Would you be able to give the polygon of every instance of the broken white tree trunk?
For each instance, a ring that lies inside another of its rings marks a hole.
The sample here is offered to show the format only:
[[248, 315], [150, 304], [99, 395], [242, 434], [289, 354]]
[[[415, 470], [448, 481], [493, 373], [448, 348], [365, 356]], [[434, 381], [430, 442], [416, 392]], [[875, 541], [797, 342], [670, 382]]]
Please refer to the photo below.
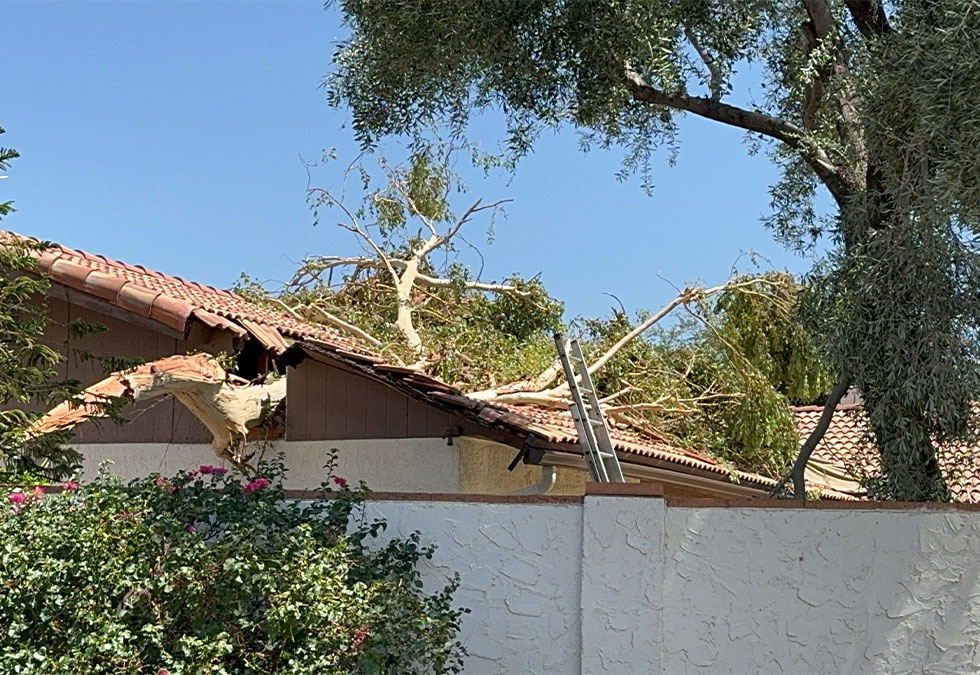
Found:
[[87, 420], [107, 416], [104, 404], [119, 397], [137, 401], [172, 394], [199, 419], [213, 435], [212, 446], [218, 456], [238, 464], [245, 463], [242, 453], [249, 430], [260, 426], [286, 397], [286, 378], [281, 377], [267, 383], [255, 384], [233, 380], [213, 357], [205, 354], [190, 355], [176, 355], [145, 364], [131, 370], [114, 374], [84, 390], [80, 406], [67, 401], [52, 409], [33, 426], [32, 433], [37, 435], [72, 428]]

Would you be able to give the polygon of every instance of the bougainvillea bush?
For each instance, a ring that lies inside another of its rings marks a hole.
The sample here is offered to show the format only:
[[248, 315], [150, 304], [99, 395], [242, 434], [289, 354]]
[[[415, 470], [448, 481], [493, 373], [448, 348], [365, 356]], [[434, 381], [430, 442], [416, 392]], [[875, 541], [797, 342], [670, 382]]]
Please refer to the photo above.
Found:
[[331, 478], [314, 502], [284, 500], [282, 462], [263, 465], [258, 477], [243, 480], [212, 466], [168, 478], [154, 476], [125, 485], [104, 473], [91, 485], [65, 484], [62, 493], [46, 494], [40, 489], [3, 490], [0, 508], [0, 673], [220, 674], [459, 673], [463, 648], [455, 638], [463, 610], [452, 607], [455, 578], [433, 594], [424, 591], [417, 563], [433, 554], [416, 533], [405, 538], [381, 539], [385, 523], [363, 517], [361, 490], [350, 489], [342, 478]]

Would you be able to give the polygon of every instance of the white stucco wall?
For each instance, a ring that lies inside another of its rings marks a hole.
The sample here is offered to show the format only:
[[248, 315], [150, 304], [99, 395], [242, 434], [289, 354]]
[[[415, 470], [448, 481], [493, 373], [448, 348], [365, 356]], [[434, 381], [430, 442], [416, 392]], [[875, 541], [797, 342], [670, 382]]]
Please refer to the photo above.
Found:
[[427, 574], [440, 580], [453, 569], [463, 575], [457, 602], [474, 610], [464, 618], [461, 637], [471, 652], [466, 673], [980, 673], [980, 513], [966, 511], [675, 507], [655, 498], [586, 495], [584, 502], [483, 504], [471, 502], [382, 502], [369, 504], [369, 511], [386, 515], [394, 532], [404, 534], [417, 529], [441, 546]]
[[424, 541], [437, 544], [439, 548], [427, 567], [427, 580], [441, 584], [454, 571], [461, 575], [461, 586], [454, 597], [458, 605], [472, 610], [462, 618], [460, 638], [469, 652], [464, 671], [472, 674], [578, 673], [580, 668], [580, 603], [582, 528], [581, 504], [497, 504], [470, 502], [370, 502], [365, 510], [368, 517], [384, 516], [390, 524], [385, 534], [402, 536], [421, 529]]
[[583, 529], [581, 629], [582, 633], [582, 673], [653, 673], [661, 670], [663, 604], [661, 591], [664, 568], [663, 550], [665, 505], [662, 499], [589, 495], [584, 500]]
[[[355, 483], [363, 479], [373, 491], [416, 492], [459, 492], [459, 447], [448, 446], [446, 440], [440, 438], [336, 441], [273, 441], [262, 444], [253, 444], [251, 449], [273, 459], [281, 450], [284, 454], [288, 470], [286, 487], [290, 489], [314, 489], [325, 479], [324, 465], [332, 448], [339, 449], [338, 474]], [[83, 470], [86, 476], [93, 476], [101, 460], [112, 460], [111, 471], [127, 479], [145, 476], [151, 473], [171, 475], [181, 469], [192, 470], [203, 464], [221, 464], [208, 444], [122, 443], [118, 444], [82, 444], [75, 447], [84, 457]]]
[[667, 508], [664, 593], [664, 673], [738, 673], [964, 673], [980, 671], [980, 516], [972, 512], [686, 508]]

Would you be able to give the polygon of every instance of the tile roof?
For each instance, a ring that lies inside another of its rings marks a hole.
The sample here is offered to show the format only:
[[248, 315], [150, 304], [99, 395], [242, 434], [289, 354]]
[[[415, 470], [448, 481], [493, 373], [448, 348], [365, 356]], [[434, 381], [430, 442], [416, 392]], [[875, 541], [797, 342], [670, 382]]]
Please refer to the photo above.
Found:
[[[186, 334], [192, 321], [197, 320], [209, 326], [229, 330], [243, 337], [249, 334], [275, 353], [282, 353], [288, 346], [287, 339], [312, 339], [337, 349], [361, 352], [366, 350], [355, 338], [328, 327], [303, 322], [286, 313], [259, 306], [232, 292], [171, 276], [137, 265], [133, 265], [56, 244], [37, 252], [39, 270], [57, 283], [95, 297]], [[12, 240], [40, 241], [0, 229], [0, 243]]]
[[[873, 475], [879, 467], [876, 451], [868, 444], [866, 419], [861, 404], [838, 406], [825, 435], [813, 454], [807, 468], [806, 477], [809, 482], [858, 497], [865, 496], [860, 480], [862, 475]], [[965, 453], [965, 447], [953, 445], [939, 449], [939, 463], [945, 475], [955, 501], [962, 502], [980, 502], [980, 452]], [[801, 437], [805, 438], [814, 429], [823, 409], [821, 405], [795, 408], [796, 418]]]
[[[578, 438], [570, 413], [530, 406], [498, 405], [470, 399], [446, 383], [401, 367], [388, 364], [354, 338], [329, 327], [303, 322], [286, 313], [259, 306], [231, 292], [57, 244], [52, 244], [37, 254], [40, 271], [59, 284], [95, 297], [186, 334], [194, 320], [244, 336], [250, 335], [275, 353], [283, 353], [289, 346], [288, 340], [296, 340], [315, 350], [324, 351], [410, 389], [444, 408], [464, 411], [486, 424], [500, 424], [520, 432], [526, 432], [553, 443], [567, 445], [577, 452]], [[706, 456], [671, 446], [664, 438], [645, 432], [622, 428], [612, 428], [612, 435], [616, 449], [623, 453], [649, 458], [674, 467], [681, 473], [693, 471], [715, 476], [721, 482], [736, 482], [765, 491], [776, 483], [771, 478], [731, 469]], [[0, 244], [11, 239], [34, 241], [40, 240], [0, 230]], [[847, 495], [835, 491], [828, 485], [824, 496], [834, 499], [847, 499]]]
[[[519, 434], [530, 434], [547, 442], [568, 446], [570, 452], [580, 453], [578, 437], [570, 412], [527, 405], [500, 404], [472, 399], [460, 391], [436, 379], [416, 375], [409, 369], [383, 364], [365, 355], [348, 353], [336, 354], [328, 346], [306, 341], [296, 346], [313, 355], [324, 354], [331, 358], [340, 360], [371, 375], [382, 378], [412, 395], [418, 396], [452, 412], [459, 413], [488, 426], [498, 426]], [[621, 460], [628, 463], [631, 455], [651, 459], [681, 474], [688, 473], [711, 476], [722, 483], [735, 483], [766, 492], [777, 483], [774, 479], [756, 474], [732, 469], [707, 456], [672, 446], [663, 437], [647, 432], [615, 426], [610, 431], [615, 448], [621, 453]], [[827, 499], [848, 500], [855, 498], [826, 486], [822, 488], [822, 496]]]

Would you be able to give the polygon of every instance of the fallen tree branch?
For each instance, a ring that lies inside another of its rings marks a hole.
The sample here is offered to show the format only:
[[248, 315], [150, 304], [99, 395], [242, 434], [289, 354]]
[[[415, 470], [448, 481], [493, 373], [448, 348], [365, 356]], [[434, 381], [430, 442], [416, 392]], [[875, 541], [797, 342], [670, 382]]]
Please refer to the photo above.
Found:
[[212, 446], [218, 456], [241, 466], [249, 459], [242, 454], [248, 431], [261, 425], [286, 397], [286, 378], [282, 377], [268, 382], [243, 384], [231, 381], [224, 370], [212, 356], [203, 353], [191, 356], [180, 355], [164, 358], [124, 372], [115, 373], [84, 390], [80, 402], [65, 402], [55, 407], [38, 420], [30, 430], [30, 435], [37, 436], [59, 430], [71, 429], [87, 420], [107, 417], [105, 404], [114, 399], [128, 399], [134, 402], [171, 394], [193, 413], [213, 434]]

